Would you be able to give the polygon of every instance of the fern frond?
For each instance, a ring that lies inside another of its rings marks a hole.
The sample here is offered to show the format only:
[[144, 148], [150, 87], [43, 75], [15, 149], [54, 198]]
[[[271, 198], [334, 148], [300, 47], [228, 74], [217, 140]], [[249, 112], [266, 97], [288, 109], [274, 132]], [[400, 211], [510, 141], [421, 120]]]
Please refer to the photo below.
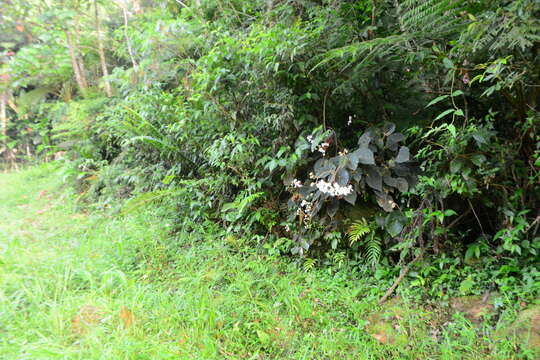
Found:
[[348, 233], [349, 240], [351, 245], [360, 240], [365, 236], [371, 232], [371, 227], [369, 223], [367, 222], [365, 218], [362, 218], [362, 219], [353, 223], [350, 227]]
[[369, 237], [367, 237], [364, 243], [365, 250], [364, 251], [366, 261], [372, 266], [375, 266], [379, 262], [382, 252], [381, 242], [379, 238], [373, 235], [376, 234], [372, 233]]
[[303, 269], [305, 272], [309, 272], [310, 271], [314, 268], [317, 261], [316, 259], [309, 258], [305, 258], [303, 265]]
[[459, 13], [464, 0], [404, 0], [398, 7], [399, 19], [402, 31], [406, 33], [415, 34], [415, 37], [429, 34], [429, 38], [434, 35], [440, 36], [449, 32], [453, 31], [460, 22]]
[[150, 204], [154, 202], [159, 201], [167, 197], [179, 194], [186, 189], [180, 188], [170, 188], [172, 189], [167, 189], [148, 192], [141, 194], [127, 201], [122, 210], [121, 213], [125, 215]]

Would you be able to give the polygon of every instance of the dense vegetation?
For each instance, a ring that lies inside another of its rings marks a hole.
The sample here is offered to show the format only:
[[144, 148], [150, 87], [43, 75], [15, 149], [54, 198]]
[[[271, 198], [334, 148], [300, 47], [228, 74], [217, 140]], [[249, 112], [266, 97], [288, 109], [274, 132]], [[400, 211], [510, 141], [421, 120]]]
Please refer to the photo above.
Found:
[[0, 22], [0, 86], [1, 154], [5, 168], [17, 168], [27, 161], [63, 159], [65, 179], [75, 184], [81, 204], [119, 209], [126, 213], [151, 203], [174, 202], [176, 215], [173, 232], [188, 232], [201, 225], [226, 229], [227, 242], [247, 244], [272, 256], [284, 255], [300, 262], [305, 270], [339, 265], [377, 279], [382, 284], [376, 295], [386, 301], [402, 280], [422, 298], [447, 301], [455, 295], [496, 294], [497, 307], [511, 307], [521, 303], [538, 303], [540, 288], [540, 3], [535, 0], [358, 0], [259, 0], [131, 1], [71, 0], [61, 1], [3, 0]]

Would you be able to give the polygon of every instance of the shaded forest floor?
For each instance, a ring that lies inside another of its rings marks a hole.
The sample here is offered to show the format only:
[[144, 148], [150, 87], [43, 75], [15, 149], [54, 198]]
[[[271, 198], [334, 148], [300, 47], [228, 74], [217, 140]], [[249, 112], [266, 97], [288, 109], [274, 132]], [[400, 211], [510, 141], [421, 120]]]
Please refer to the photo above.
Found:
[[171, 211], [160, 206], [121, 216], [108, 209], [87, 211], [76, 204], [76, 196], [62, 185], [61, 170], [54, 165], [48, 164], [16, 173], [0, 175], [0, 352], [2, 359], [355, 359], [451, 359], [472, 358], [491, 359], [534, 358], [534, 354], [500, 337], [501, 330], [467, 318], [467, 311], [450, 315], [439, 309], [415, 305], [402, 298], [394, 299], [382, 309], [375, 307], [379, 291], [376, 278], [351, 279], [346, 271], [319, 269], [305, 271], [298, 266], [283, 259], [260, 254], [231, 237], [218, 236], [220, 230], [206, 225], [196, 232], [171, 234]]

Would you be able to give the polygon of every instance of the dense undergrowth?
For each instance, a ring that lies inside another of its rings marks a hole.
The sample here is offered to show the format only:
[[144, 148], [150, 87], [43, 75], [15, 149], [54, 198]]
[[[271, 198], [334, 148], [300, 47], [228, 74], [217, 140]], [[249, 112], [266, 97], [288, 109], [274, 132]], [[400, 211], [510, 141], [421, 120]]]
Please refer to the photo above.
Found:
[[[520, 303], [538, 303], [540, 288], [540, 203], [539, 114], [540, 79], [540, 4], [534, 0], [480, 0], [328, 1], [296, 0], [278, 1], [204, 1], [126, 2], [119, 7], [109, 2], [72, 1], [60, 4], [10, 1], [2, 18], [4, 56], [0, 88], [7, 100], [2, 152], [8, 167], [28, 159], [62, 157], [66, 164], [64, 178], [75, 184], [82, 203], [96, 207], [117, 208], [128, 214], [151, 203], [174, 202], [176, 211], [171, 234], [194, 231], [202, 224], [214, 224], [225, 231], [218, 238], [256, 248], [271, 256], [284, 255], [298, 260], [306, 270], [340, 266], [373, 277], [380, 297], [405, 268], [409, 270], [403, 281], [419, 300], [448, 302], [457, 295], [496, 294], [497, 308], [518, 308]], [[96, 43], [104, 40], [107, 76], [103, 75]], [[93, 11], [99, 9], [102, 29], [97, 32]], [[81, 74], [73, 81], [75, 68]]]
[[0, 210], [4, 215], [0, 225], [0, 353], [2, 359], [335, 359], [534, 359], [535, 353], [522, 344], [528, 338], [527, 331], [514, 334], [507, 339], [499, 333], [509, 327], [516, 315], [511, 308], [499, 314], [487, 313], [474, 321], [444, 307], [418, 303], [413, 293], [403, 288], [399, 297], [380, 309], [376, 305], [383, 286], [393, 280], [385, 276], [371, 277], [368, 271], [359, 272], [338, 264], [308, 271], [275, 255], [258, 252], [250, 243], [241, 243], [226, 237], [223, 228], [211, 223], [193, 224], [193, 230], [170, 234], [176, 204], [170, 201], [122, 215], [111, 209], [87, 211], [77, 203], [78, 194], [62, 182], [61, 170], [57, 164], [47, 164], [17, 173], [0, 174]]

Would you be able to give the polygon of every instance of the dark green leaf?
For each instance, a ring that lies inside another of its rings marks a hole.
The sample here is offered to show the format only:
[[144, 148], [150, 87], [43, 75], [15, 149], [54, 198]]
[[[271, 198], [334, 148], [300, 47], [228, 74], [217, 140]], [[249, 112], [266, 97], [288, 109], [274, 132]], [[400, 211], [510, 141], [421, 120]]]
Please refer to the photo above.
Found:
[[352, 205], [356, 205], [355, 204], [357, 198], [357, 194], [356, 191], [354, 191], [348, 195], [344, 197], [345, 200]]
[[436, 121], [444, 117], [449, 114], [454, 112], [455, 111], [452, 107], [452, 109], [448, 109], [439, 114], [433, 121]]
[[434, 99], [426, 105], [426, 108], [431, 106], [449, 97], [449, 95], [442, 95]]
[[380, 192], [376, 192], [376, 200], [379, 206], [384, 210], [388, 212], [392, 212], [393, 210], [393, 200], [388, 194]]
[[399, 152], [396, 158], [396, 162], [399, 163], [401, 163], [406, 162], [410, 160], [410, 153], [408, 147], [404, 146], [402, 146], [401, 148], [400, 146]]
[[385, 123], [382, 130], [385, 136], [389, 136], [393, 133], [394, 133], [396, 127], [394, 123]]
[[473, 163], [474, 164], [479, 167], [483, 165], [486, 161], [487, 160], [485, 156], [481, 154], [476, 154], [472, 156], [471, 155], [471, 160]]
[[358, 162], [361, 164], [368, 165], [375, 165], [375, 161], [373, 152], [370, 149], [366, 148], [360, 148], [354, 152], [355, 156], [359, 157], [358, 158]]
[[327, 209], [327, 213], [330, 217], [334, 217], [336, 214], [339, 208], [339, 202], [336, 198], [332, 198], [332, 200], [328, 205]]
[[450, 162], [450, 171], [453, 175], [454, 174], [458, 173], [461, 169], [463, 164], [461, 160], [455, 159]]
[[373, 140], [373, 135], [371, 131], [369, 130], [368, 130], [359, 138], [358, 145], [361, 148], [367, 148], [372, 140]]
[[382, 177], [376, 168], [371, 167], [366, 170], [367, 175], [366, 180], [367, 184], [372, 188], [379, 191], [382, 191]]
[[386, 142], [386, 146], [392, 150], [395, 150], [397, 144], [402, 141], [405, 140], [405, 136], [403, 134], [399, 133], [393, 133], [387, 138]]
[[396, 181], [396, 188], [401, 192], [407, 192], [409, 187], [409, 185], [406, 179], [402, 178], [397, 178]]
[[394, 237], [395, 237], [400, 234], [403, 229], [403, 225], [400, 220], [395, 220], [391, 222], [390, 222], [387, 227], [386, 229], [391, 236]]
[[336, 181], [340, 186], [344, 186], [348, 184], [350, 178], [348, 170], [342, 169], [340, 170], [339, 170], [336, 177]]

